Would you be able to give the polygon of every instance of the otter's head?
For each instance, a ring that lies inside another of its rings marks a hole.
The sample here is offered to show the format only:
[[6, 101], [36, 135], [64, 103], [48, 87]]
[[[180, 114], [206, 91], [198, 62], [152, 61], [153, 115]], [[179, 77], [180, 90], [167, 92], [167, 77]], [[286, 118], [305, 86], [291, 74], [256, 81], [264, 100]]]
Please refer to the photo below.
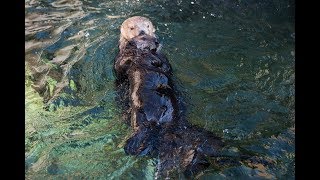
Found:
[[135, 16], [127, 19], [122, 23], [121, 28], [121, 37], [129, 41], [133, 38], [137, 36], [145, 34], [150, 36], [155, 37], [155, 29], [151, 21], [147, 18], [139, 16]]
[[152, 23], [148, 18], [139, 16], [135, 16], [127, 19], [123, 22], [120, 29], [121, 33], [120, 38], [120, 50], [125, 47], [125, 46], [129, 41], [134, 42], [137, 46], [139, 48], [147, 48], [145, 47], [153, 48], [158, 45], [157, 39], [155, 33], [155, 29]]

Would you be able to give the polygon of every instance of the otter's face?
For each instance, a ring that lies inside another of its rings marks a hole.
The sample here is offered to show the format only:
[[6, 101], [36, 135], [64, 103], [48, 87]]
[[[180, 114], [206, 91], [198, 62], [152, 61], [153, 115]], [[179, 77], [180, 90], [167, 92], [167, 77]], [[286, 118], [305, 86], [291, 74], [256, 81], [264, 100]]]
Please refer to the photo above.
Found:
[[154, 37], [155, 37], [155, 29], [153, 25], [149, 19], [144, 17], [139, 16], [135, 16], [130, 18], [129, 18], [122, 23], [121, 28], [121, 36], [128, 41], [132, 40], [131, 39], [140, 35], [148, 35]]

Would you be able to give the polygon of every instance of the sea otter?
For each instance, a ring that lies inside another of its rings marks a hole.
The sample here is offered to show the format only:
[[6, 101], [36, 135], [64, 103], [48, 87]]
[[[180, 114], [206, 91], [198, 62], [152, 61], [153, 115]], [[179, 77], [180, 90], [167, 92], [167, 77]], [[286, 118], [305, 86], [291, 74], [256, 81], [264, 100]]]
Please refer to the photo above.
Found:
[[158, 176], [168, 176], [171, 171], [178, 170], [188, 176], [195, 174], [209, 165], [207, 158], [217, 156], [223, 144], [221, 139], [210, 132], [189, 124], [185, 117], [181, 114], [182, 108], [181, 102], [178, 99], [178, 92], [174, 85], [172, 78], [172, 68], [166, 57], [162, 54], [158, 40], [155, 34], [155, 28], [149, 19], [141, 16], [134, 16], [125, 20], [121, 26], [121, 31], [119, 43], [119, 53], [116, 58], [114, 64], [114, 68], [116, 79], [117, 97], [123, 108], [123, 118], [132, 126], [134, 133], [126, 142], [124, 149], [127, 154], [134, 155], [149, 155], [159, 157], [158, 172]]

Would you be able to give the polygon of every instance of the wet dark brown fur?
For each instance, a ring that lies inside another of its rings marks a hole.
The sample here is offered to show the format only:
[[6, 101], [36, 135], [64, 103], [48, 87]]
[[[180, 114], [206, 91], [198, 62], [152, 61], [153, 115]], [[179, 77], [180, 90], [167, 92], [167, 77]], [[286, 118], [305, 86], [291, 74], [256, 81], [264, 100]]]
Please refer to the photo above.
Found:
[[[206, 130], [191, 125], [187, 121], [181, 114], [182, 106], [178, 99], [177, 91], [172, 80], [172, 69], [166, 57], [160, 53], [159, 44], [152, 30], [153, 26], [151, 22], [146, 18], [140, 17], [132, 17], [125, 21], [121, 28], [121, 35], [119, 43], [119, 53], [115, 61], [114, 68], [116, 76], [116, 84], [118, 92], [118, 99], [121, 103], [124, 110], [124, 119], [133, 127], [134, 131], [133, 135], [127, 141], [124, 149], [127, 154], [134, 155], [151, 155], [159, 157], [158, 171], [158, 175], [162, 177], [168, 176], [171, 171], [178, 170], [188, 176], [195, 174], [209, 165], [207, 158], [217, 155], [222, 145], [222, 140]], [[142, 26], [138, 23], [146, 23]], [[130, 30], [136, 31], [133, 34]]]

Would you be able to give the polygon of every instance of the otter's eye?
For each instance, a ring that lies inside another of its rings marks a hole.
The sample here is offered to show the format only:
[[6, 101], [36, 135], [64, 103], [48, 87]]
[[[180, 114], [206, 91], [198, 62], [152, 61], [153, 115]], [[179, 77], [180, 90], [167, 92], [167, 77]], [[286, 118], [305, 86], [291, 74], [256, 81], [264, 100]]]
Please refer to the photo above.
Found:
[[147, 28], [149, 28], [149, 25], [147, 25]]
[[129, 28], [132, 30], [135, 28], [133, 27]]

